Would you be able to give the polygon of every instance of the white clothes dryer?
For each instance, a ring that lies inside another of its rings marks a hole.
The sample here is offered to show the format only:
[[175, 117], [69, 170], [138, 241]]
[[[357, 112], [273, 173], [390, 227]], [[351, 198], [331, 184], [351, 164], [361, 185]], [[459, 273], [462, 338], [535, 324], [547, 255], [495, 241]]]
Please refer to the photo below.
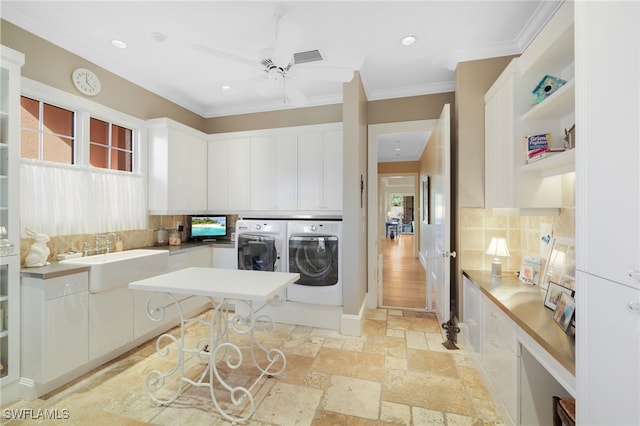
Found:
[[295, 272], [300, 274], [300, 279], [287, 288], [287, 300], [297, 302], [325, 305], [341, 306], [343, 302], [342, 267], [342, 221], [289, 221], [288, 226], [288, 272]]
[[273, 271], [286, 272], [287, 264], [286, 262], [287, 254], [286, 242], [287, 238], [287, 222], [283, 220], [261, 219], [244, 219], [236, 221], [236, 243], [237, 261], [238, 269], [243, 270]]

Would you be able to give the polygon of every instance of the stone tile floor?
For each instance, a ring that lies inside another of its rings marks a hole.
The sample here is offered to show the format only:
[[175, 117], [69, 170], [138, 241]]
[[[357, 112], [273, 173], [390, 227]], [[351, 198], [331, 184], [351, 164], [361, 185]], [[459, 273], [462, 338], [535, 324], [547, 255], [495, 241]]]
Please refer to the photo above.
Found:
[[[257, 425], [501, 425], [500, 417], [470, 357], [459, 341], [460, 350], [448, 350], [442, 346], [443, 338], [439, 324], [433, 314], [413, 311], [375, 309], [367, 311], [363, 333], [361, 337], [344, 336], [333, 330], [278, 324], [272, 334], [259, 334], [266, 347], [278, 347], [286, 356], [286, 369], [282, 375], [259, 380], [253, 389], [256, 410], [246, 424]], [[231, 424], [215, 410], [208, 388], [184, 383], [177, 400], [165, 406], [159, 406], [151, 400], [146, 391], [145, 378], [154, 369], [166, 371], [175, 365], [176, 349], [163, 358], [156, 350], [156, 338], [35, 401], [17, 401], [2, 408], [2, 424], [127, 425], [206, 425]], [[229, 383], [250, 387], [259, 371], [253, 366], [241, 366], [230, 374]], [[207, 328], [200, 324], [192, 322], [186, 329], [185, 338], [191, 345], [208, 335]], [[32, 416], [57, 414], [58, 420], [39, 418], [19, 421], [7, 416], [7, 410], [30, 410]], [[185, 363], [185, 375], [196, 380], [205, 363], [196, 357]], [[165, 396], [177, 388], [179, 380], [168, 381], [160, 391]], [[230, 396], [215, 391], [222, 405], [230, 405]], [[240, 344], [246, 340], [246, 335], [235, 335], [230, 339]], [[221, 375], [226, 378], [231, 369], [221, 367]], [[243, 405], [231, 412], [240, 414], [248, 404]], [[169, 333], [179, 336], [179, 327]]]

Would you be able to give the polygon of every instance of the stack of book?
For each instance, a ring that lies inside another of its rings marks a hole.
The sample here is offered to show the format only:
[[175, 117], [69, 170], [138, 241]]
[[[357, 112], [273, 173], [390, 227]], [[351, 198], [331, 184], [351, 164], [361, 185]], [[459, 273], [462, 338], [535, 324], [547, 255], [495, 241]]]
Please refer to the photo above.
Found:
[[538, 160], [544, 158], [547, 152], [551, 146], [551, 136], [550, 132], [545, 134], [541, 134], [528, 136], [524, 136], [524, 142], [525, 164], [529, 164]]

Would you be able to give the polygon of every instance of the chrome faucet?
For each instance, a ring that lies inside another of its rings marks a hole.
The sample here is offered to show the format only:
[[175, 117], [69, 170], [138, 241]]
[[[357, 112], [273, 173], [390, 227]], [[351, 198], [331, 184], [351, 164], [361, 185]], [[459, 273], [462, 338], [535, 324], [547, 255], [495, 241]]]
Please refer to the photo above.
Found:
[[[94, 234], [95, 240], [95, 250], [94, 248], [96, 254], [103, 253], [108, 254], [110, 251], [112, 241], [108, 238], [112, 235], [117, 235], [114, 233], [110, 233], [106, 234]], [[88, 247], [88, 242], [87, 245]]]

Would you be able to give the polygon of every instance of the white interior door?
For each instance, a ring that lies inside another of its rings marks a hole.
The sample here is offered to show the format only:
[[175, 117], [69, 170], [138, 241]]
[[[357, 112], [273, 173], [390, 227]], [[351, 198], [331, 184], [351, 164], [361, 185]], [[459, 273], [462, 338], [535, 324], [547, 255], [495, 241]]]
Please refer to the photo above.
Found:
[[432, 295], [435, 291], [435, 311], [440, 321], [445, 322], [450, 319], [450, 257], [455, 257], [455, 253], [450, 250], [451, 226], [451, 169], [450, 136], [450, 105], [446, 104], [443, 108], [432, 140], [436, 145], [436, 169], [430, 178], [431, 182], [430, 194], [432, 208], [431, 217], [433, 222], [428, 227], [426, 260], [427, 258], [427, 310], [432, 308]]

